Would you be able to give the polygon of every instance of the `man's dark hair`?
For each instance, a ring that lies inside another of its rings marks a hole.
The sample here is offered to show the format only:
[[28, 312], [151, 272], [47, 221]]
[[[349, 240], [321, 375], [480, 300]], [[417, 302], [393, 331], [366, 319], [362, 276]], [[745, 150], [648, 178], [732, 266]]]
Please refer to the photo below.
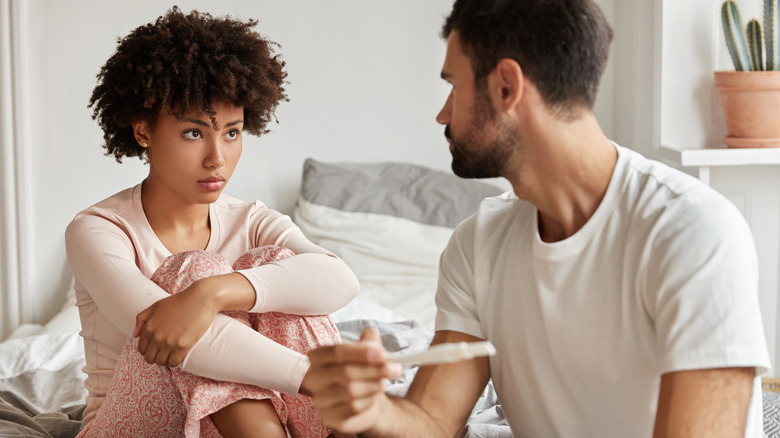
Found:
[[138, 145], [132, 130], [132, 123], [145, 120], [153, 126], [160, 111], [167, 111], [178, 118], [192, 110], [208, 114], [214, 124], [215, 113], [211, 105], [217, 102], [225, 102], [244, 107], [244, 130], [255, 135], [265, 134], [267, 123], [274, 118], [275, 109], [280, 101], [287, 99], [283, 85], [287, 74], [284, 70], [285, 64], [273, 50], [276, 44], [262, 37], [252, 30], [257, 20], [242, 21], [226, 17], [216, 18], [207, 13], [192, 12], [186, 16], [175, 6], [154, 22], [138, 27], [127, 36], [119, 39], [116, 51], [101, 69], [89, 105], [104, 132], [106, 155], [113, 155], [119, 163], [123, 157], [144, 157], [145, 149]]
[[518, 62], [526, 76], [535, 84], [544, 100], [554, 113], [562, 119], [570, 120], [576, 118], [578, 108], [592, 108], [595, 101], [599, 83], [606, 64], [613, 33], [611, 28], [599, 7], [590, 0], [456, 0], [451, 13], [444, 23], [442, 35], [446, 40], [452, 32], [457, 32], [462, 49], [471, 62], [477, 88], [484, 87], [486, 78], [495, 67], [500, 59], [511, 58]]

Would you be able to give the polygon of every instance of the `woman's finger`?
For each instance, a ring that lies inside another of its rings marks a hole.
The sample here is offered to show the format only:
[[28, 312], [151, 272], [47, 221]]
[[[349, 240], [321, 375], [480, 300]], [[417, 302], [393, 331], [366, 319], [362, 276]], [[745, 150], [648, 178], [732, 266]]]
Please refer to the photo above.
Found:
[[143, 354], [144, 358], [145, 361], [150, 364], [153, 364], [157, 353], [157, 349], [152, 346], [149, 346]]
[[186, 357], [187, 351], [183, 350], [176, 350], [169, 355], [168, 362], [168, 367], [175, 367], [179, 365], [184, 359]]
[[138, 350], [140, 354], [145, 356], [146, 353], [148, 349], [150, 342], [148, 335], [144, 335], [141, 333], [139, 333], [138, 338]]
[[148, 319], [151, 312], [153, 306], [151, 306], [139, 313], [136, 317], [136, 325], [134, 329], [132, 337], [139, 337], [145, 324]]
[[156, 356], [155, 355], [155, 359], [154, 363], [161, 366], [168, 366], [169, 363], [170, 351], [166, 350], [159, 350]]

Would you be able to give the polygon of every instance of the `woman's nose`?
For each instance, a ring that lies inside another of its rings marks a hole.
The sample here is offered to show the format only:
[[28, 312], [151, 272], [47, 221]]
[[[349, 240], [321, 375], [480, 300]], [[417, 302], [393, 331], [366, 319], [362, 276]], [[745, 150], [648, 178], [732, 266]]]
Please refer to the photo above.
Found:
[[208, 168], [212, 168], [216, 169], [222, 167], [225, 163], [224, 154], [222, 149], [222, 145], [220, 141], [214, 141], [209, 144], [206, 156], [204, 160], [204, 166]]

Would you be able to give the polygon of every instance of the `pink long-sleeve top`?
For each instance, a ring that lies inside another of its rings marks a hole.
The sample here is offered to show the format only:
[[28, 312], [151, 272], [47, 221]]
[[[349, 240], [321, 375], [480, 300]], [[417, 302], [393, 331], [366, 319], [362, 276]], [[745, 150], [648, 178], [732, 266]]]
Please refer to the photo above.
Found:
[[[153, 273], [171, 253], [159, 240], [148, 223], [141, 204], [141, 184], [123, 191], [79, 213], [65, 232], [67, 256], [75, 278], [75, 288], [82, 328], [86, 359], [87, 406], [84, 415], [84, 425], [93, 419], [107, 393], [123, 343], [133, 331], [137, 314], [168, 294], [149, 279]], [[260, 202], [243, 202], [223, 194], [209, 209], [211, 235], [206, 250], [222, 254], [232, 263], [247, 250], [264, 245], [275, 245], [291, 249], [297, 256], [239, 272], [250, 281], [256, 292], [256, 302], [251, 312], [277, 311], [305, 315], [327, 314], [339, 309], [356, 296], [359, 286], [354, 274], [345, 263], [331, 253], [308, 241], [288, 217], [268, 208]], [[295, 395], [309, 364], [306, 357], [284, 347], [226, 316], [221, 313], [179, 366], [182, 370], [213, 379], [251, 384]]]

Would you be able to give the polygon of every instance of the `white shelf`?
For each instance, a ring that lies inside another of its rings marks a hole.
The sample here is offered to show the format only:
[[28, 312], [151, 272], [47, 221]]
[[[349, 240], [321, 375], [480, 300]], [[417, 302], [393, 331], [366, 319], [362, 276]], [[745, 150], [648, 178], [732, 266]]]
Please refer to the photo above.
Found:
[[661, 145], [659, 150], [660, 158], [670, 161], [685, 167], [739, 166], [752, 165], [780, 165], [780, 148], [728, 148], [724, 145], [703, 148], [670, 146]]

